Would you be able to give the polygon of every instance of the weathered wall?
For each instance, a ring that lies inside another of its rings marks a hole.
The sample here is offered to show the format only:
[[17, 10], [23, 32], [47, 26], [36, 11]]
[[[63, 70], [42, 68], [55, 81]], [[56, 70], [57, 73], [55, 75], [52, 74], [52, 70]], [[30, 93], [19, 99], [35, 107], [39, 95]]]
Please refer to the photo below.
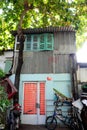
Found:
[[57, 32], [59, 33], [54, 33], [54, 48], [55, 52], [59, 53], [60, 54], [69, 54], [77, 52], [76, 51], [76, 47], [75, 43], [76, 45], [75, 40], [75, 33], [73, 32]]
[[[21, 73], [24, 74], [40, 73], [69, 73], [70, 71], [70, 55], [68, 54], [58, 54], [53, 52], [55, 51], [45, 51], [41, 52], [24, 52], [24, 57], [22, 69]], [[17, 63], [17, 57], [15, 57], [15, 63], [14, 70], [17, 68], [15, 67]]]
[[[75, 41], [75, 33], [73, 32], [56, 32], [58, 33], [54, 33], [54, 50], [52, 51], [24, 51], [24, 62], [23, 64], [21, 73], [23, 74], [40, 73], [69, 73], [70, 71], [70, 62], [69, 60], [70, 54], [75, 54], [76, 50]], [[17, 57], [18, 53], [16, 50], [15, 54], [14, 67], [14, 71], [15, 71], [17, 63]]]

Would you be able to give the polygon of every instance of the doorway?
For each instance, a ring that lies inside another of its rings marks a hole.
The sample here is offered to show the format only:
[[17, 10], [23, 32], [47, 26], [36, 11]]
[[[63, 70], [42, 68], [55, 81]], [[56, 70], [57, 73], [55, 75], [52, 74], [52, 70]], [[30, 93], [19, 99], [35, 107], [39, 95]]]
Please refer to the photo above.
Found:
[[23, 103], [22, 118], [22, 123], [25, 124], [44, 124], [45, 122], [45, 82], [25, 82], [24, 84], [23, 99]]

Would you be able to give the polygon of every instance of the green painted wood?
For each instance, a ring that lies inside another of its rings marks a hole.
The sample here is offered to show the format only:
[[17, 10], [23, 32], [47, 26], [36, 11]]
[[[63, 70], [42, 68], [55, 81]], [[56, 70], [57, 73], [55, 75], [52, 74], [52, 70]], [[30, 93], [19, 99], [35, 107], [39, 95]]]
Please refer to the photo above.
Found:
[[53, 34], [49, 33], [45, 33], [43, 34], [38, 34], [26, 35], [25, 38], [24, 50], [26, 51], [30, 50], [33, 51], [31, 50], [35, 51], [48, 50], [53, 50], [54, 41]]

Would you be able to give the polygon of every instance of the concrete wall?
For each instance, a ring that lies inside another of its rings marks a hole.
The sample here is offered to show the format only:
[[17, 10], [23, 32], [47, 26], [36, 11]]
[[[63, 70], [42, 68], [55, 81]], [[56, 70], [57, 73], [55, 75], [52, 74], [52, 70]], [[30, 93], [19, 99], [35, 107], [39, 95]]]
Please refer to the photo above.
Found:
[[[54, 95], [53, 88], [57, 89], [59, 91], [64, 94], [64, 95], [68, 97], [72, 97], [71, 88], [72, 90], [71, 85], [71, 83], [70, 74], [68, 73], [64, 74], [22, 74], [20, 78], [20, 82], [19, 95], [19, 101], [22, 106], [23, 100], [23, 83], [26, 82], [38, 82], [43, 81], [45, 82], [45, 86], [46, 100], [46, 114], [47, 116], [52, 114], [54, 108], [53, 104], [54, 100]], [[14, 76], [13, 74], [10, 78], [12, 81], [13, 83], [14, 81]], [[52, 80], [47, 80], [47, 77], [50, 77], [51, 79]]]

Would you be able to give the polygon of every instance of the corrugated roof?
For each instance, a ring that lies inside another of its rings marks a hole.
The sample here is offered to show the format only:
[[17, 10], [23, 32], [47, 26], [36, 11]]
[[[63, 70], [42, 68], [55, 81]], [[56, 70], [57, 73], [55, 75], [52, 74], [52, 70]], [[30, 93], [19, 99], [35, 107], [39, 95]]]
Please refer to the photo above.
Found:
[[[68, 27], [52, 27], [38, 28], [33, 28], [23, 29], [23, 33], [26, 34], [33, 34], [44, 33], [48, 33], [52, 32], [50, 33], [63, 31], [68, 32], [75, 32], [74, 28], [70, 26]], [[17, 31], [12, 31], [11, 33], [14, 35], [18, 34], [17, 33]]]

